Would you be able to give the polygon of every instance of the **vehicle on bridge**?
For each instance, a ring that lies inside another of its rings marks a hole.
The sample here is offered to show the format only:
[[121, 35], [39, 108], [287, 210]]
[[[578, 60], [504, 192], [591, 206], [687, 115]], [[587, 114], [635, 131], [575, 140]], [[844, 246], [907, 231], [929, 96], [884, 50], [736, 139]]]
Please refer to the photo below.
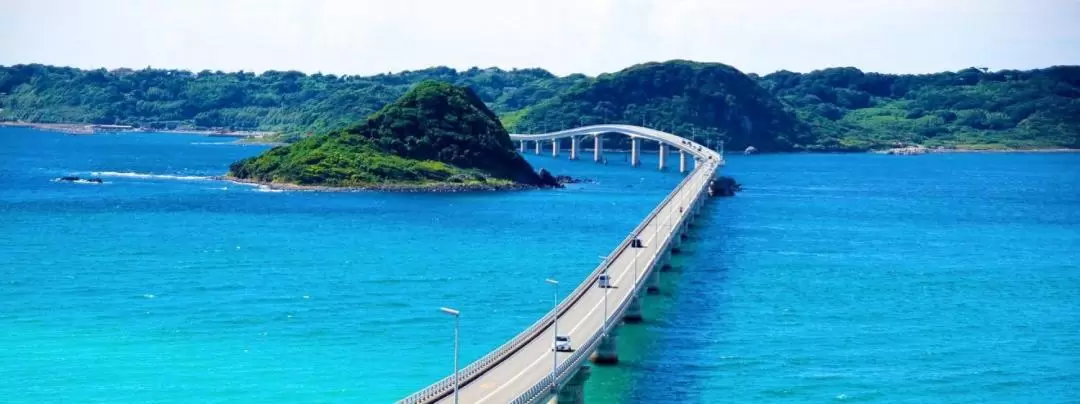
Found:
[[573, 352], [570, 344], [570, 337], [567, 335], [556, 335], [553, 350], [561, 352]]
[[599, 275], [598, 276], [598, 287], [603, 288], [611, 288], [612, 286], [610, 282], [610, 277], [607, 273], [603, 273]]

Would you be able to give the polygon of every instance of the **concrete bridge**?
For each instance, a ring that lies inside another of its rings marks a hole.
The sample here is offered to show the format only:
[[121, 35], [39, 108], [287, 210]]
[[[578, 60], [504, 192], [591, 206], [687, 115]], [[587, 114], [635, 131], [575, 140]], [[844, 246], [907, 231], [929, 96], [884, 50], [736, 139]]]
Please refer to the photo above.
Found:
[[[618, 362], [616, 335], [622, 322], [642, 322], [642, 294], [658, 291], [660, 272], [668, 268], [671, 254], [677, 252], [691, 225], [709, 194], [709, 185], [724, 162], [720, 154], [690, 140], [648, 128], [626, 125], [596, 125], [550, 133], [528, 135], [511, 134], [512, 140], [520, 142], [520, 151], [526, 151], [526, 142], [533, 142], [536, 153], [541, 153], [541, 144], [550, 144], [552, 156], [560, 154], [560, 139], [571, 139], [570, 159], [578, 159], [582, 140], [593, 141], [593, 160], [603, 160], [603, 135], [619, 134], [631, 137], [631, 165], [638, 166], [642, 140], [660, 142], [660, 169], [664, 168], [670, 148], [677, 150], [680, 157], [680, 172], [688, 171], [687, 155], [693, 159], [693, 169], [659, 205], [572, 291], [556, 307], [518, 335], [461, 370], [399, 401], [404, 404], [421, 403], [540, 403], [544, 402], [583, 403], [583, 385], [590, 375], [589, 360], [598, 365], [612, 365]], [[568, 335], [572, 344], [572, 352], [553, 351], [555, 335]], [[598, 281], [602, 274], [607, 276], [612, 287], [601, 288]], [[449, 314], [459, 315], [456, 311], [446, 309]]]
[[641, 143], [644, 140], [659, 142], [659, 170], [665, 170], [668, 165], [667, 159], [670, 149], [677, 149], [679, 157], [679, 171], [685, 173], [688, 169], [688, 155], [698, 159], [709, 159], [709, 153], [716, 154], [717, 160], [722, 157], [701, 145], [678, 136], [647, 128], [628, 125], [595, 125], [550, 133], [533, 135], [511, 134], [511, 139], [519, 142], [519, 150], [523, 155], [527, 150], [527, 142], [533, 142], [535, 154], [539, 155], [548, 149], [553, 157], [559, 157], [564, 139], [570, 139], [569, 160], [579, 160], [583, 141], [592, 140], [592, 159], [597, 162], [603, 162], [603, 134], [624, 134], [631, 138], [631, 148], [630, 165], [636, 167], [640, 165]]

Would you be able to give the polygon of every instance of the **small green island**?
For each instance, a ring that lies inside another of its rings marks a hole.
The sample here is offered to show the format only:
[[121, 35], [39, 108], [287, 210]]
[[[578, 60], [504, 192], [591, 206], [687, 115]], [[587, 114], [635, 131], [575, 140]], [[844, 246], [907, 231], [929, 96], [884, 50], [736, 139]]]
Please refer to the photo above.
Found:
[[514, 148], [508, 133], [494, 114], [470, 88], [434, 81], [426, 81], [418, 84], [401, 97], [370, 116], [366, 121], [347, 128], [309, 137], [290, 145], [275, 147], [260, 155], [235, 162], [230, 167], [227, 179], [288, 189], [339, 190], [374, 189], [379, 190], [429, 191], [494, 190], [561, 186], [554, 176], [544, 170], [536, 171]]

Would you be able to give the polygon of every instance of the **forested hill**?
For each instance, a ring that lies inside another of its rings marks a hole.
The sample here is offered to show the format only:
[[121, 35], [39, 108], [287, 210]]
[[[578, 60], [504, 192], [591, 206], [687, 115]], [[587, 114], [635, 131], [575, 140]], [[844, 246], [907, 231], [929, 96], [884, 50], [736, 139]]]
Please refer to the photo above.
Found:
[[781, 71], [758, 78], [760, 85], [798, 111], [800, 119], [814, 127], [813, 148], [862, 150], [904, 144], [921, 144], [929, 146], [957, 146], [980, 149], [1013, 148], [1080, 148], [1080, 66], [1059, 66], [1045, 69], [1026, 71], [990, 71], [974, 68], [959, 71], [924, 75], [892, 75], [863, 72], [854, 68], [832, 68], [804, 74]]
[[[424, 80], [436, 80], [470, 87], [498, 113], [549, 97], [574, 82], [587, 80], [585, 76], [558, 78], [540, 68], [508, 71], [496, 69], [472, 69], [460, 72], [446, 67], [371, 76], [308, 74], [292, 71], [270, 71], [259, 74], [244, 72], [229, 73], [205, 71], [196, 73], [180, 70], [142, 69], [90, 70], [39, 65], [17, 65], [0, 68], [0, 119], [36, 122], [82, 122], [108, 124], [127, 124], [159, 129], [171, 129], [179, 127], [220, 128], [239, 130], [267, 130], [297, 133], [322, 132], [361, 121], [404, 94], [413, 86]], [[504, 100], [508, 108], [500, 108]]]
[[672, 61], [665, 63], [651, 63], [634, 66], [613, 74], [604, 74], [584, 85], [576, 86], [551, 98], [512, 114], [504, 118], [517, 130], [533, 132], [569, 128], [581, 125], [609, 122], [625, 122], [654, 128], [691, 137], [724, 139], [729, 146], [740, 149], [752, 145], [761, 150], [789, 151], [814, 141], [810, 127], [796, 119], [794, 110], [785, 106], [748, 76], [729, 66], [716, 63], [700, 63], [684, 61]]
[[915, 144], [969, 148], [1080, 148], [1080, 67], [1068, 66], [1026, 71], [992, 71], [973, 69], [926, 75], [894, 75], [862, 72], [853, 68], [835, 68], [800, 74], [783, 71], [763, 76], [746, 75], [727, 65], [682, 61], [638, 65], [597, 77], [578, 75], [558, 77], [542, 69], [501, 70], [493, 68], [458, 71], [443, 67], [374, 76], [345, 76], [272, 71], [259, 74], [146, 69], [87, 70], [39, 65], [0, 66], [0, 120], [129, 124], [157, 129], [184, 127], [279, 131], [290, 134], [322, 133], [361, 121], [423, 80], [437, 80], [471, 88], [503, 121], [510, 131], [536, 132], [602, 122], [641, 124], [714, 143], [723, 140], [733, 147], [752, 145], [766, 151], [803, 150], [857, 151]]
[[339, 187], [403, 186], [427, 189], [435, 187], [496, 188], [514, 184], [530, 186], [558, 186], [553, 181], [538, 174], [524, 158], [516, 152], [508, 134], [492, 111], [468, 88], [432, 81], [425, 81], [415, 86], [407, 93], [368, 118], [347, 128], [309, 137], [287, 146], [275, 147], [258, 156], [238, 161], [230, 166], [230, 175], [239, 179], [269, 183]]

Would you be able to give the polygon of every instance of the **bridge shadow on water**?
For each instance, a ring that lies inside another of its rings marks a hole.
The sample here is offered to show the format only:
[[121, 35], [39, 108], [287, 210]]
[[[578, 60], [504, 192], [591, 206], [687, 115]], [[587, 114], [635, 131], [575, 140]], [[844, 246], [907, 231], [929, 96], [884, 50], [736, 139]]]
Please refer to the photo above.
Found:
[[684, 403], [701, 402], [699, 384], [705, 380], [704, 373], [715, 371], [720, 358], [711, 358], [705, 348], [720, 338], [704, 329], [700, 324], [714, 324], [707, 329], [716, 329], [715, 324], [725, 317], [726, 299], [723, 290], [727, 286], [731, 254], [725, 254], [731, 234], [728, 215], [723, 214], [730, 199], [718, 198], [708, 201], [683, 244], [680, 253], [673, 254], [671, 269], [661, 272], [660, 293], [645, 295], [643, 303], [644, 322], [637, 324], [624, 324], [619, 328], [617, 340], [619, 363], [613, 366], [591, 364], [592, 374], [585, 387], [586, 401], [590, 403], [650, 403], [675, 402]]

